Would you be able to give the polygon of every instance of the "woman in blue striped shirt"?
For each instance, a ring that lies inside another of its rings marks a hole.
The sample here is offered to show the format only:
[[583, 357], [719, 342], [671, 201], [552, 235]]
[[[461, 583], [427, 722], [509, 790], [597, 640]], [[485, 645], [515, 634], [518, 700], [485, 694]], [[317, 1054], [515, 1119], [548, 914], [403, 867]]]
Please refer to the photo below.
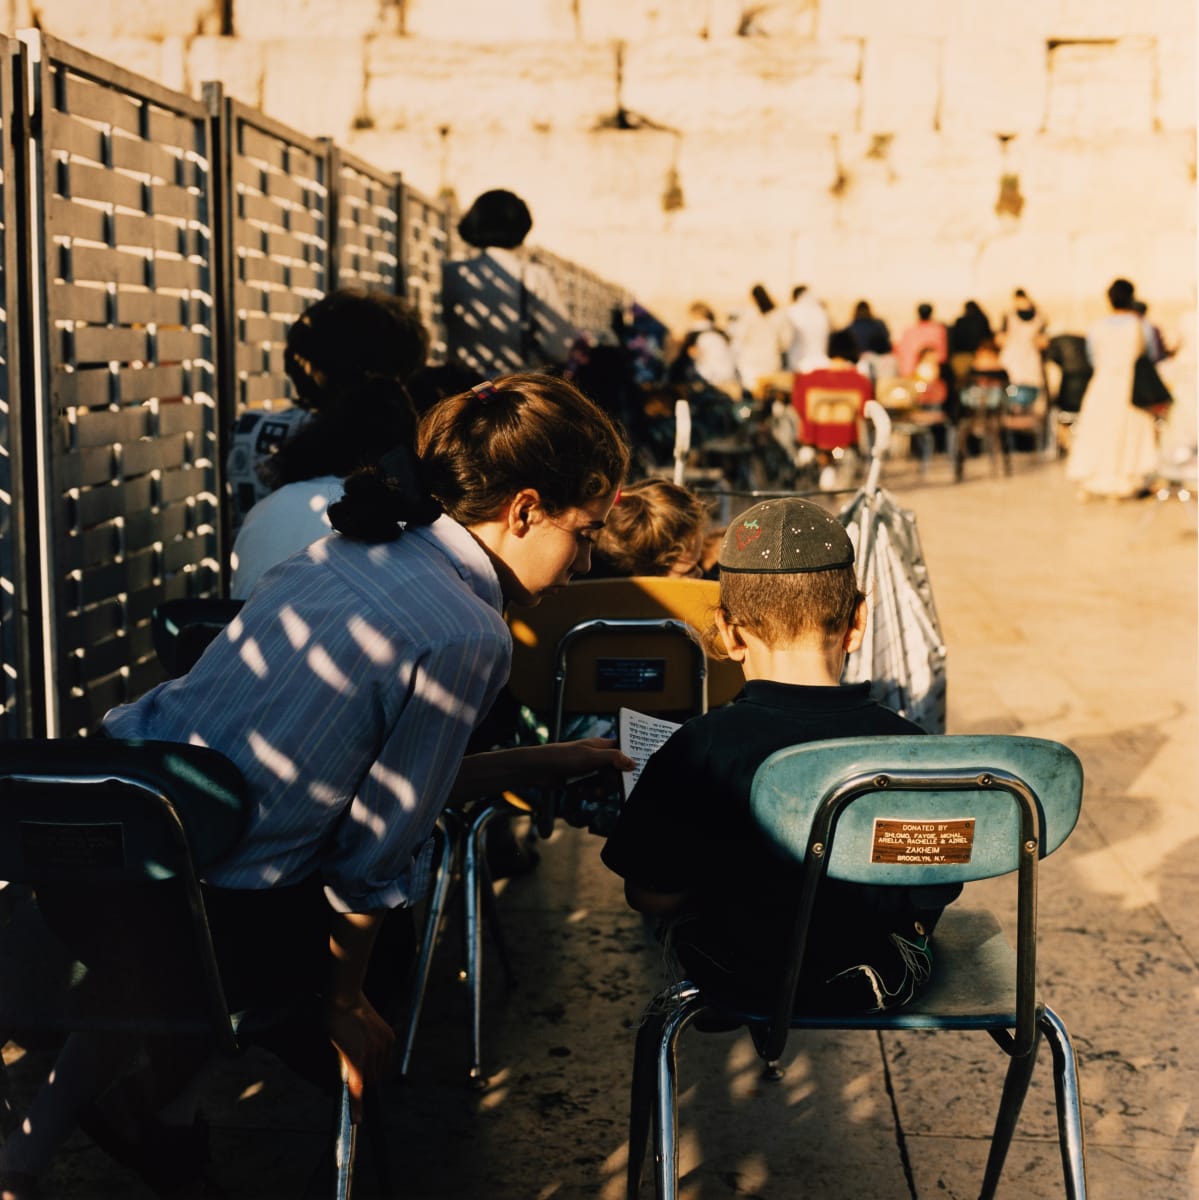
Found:
[[[190, 672], [107, 714], [103, 726], [110, 736], [207, 744], [225, 754], [244, 774], [253, 800], [248, 832], [230, 855], [205, 875], [206, 900], [229, 1002], [234, 1009], [291, 1000], [307, 991], [323, 996], [326, 1027], [356, 1091], [384, 1070], [394, 1035], [362, 990], [371, 951], [387, 914], [414, 903], [434, 821], [449, 799], [494, 793], [516, 784], [550, 785], [600, 767], [632, 767], [610, 741], [596, 739], [464, 756], [468, 738], [507, 679], [512, 643], [502, 612], [508, 600], [528, 604], [589, 570], [591, 551], [629, 464], [626, 439], [607, 415], [566, 381], [521, 373], [439, 402], [421, 423], [416, 453], [403, 446], [347, 480], [345, 497], [329, 509], [335, 533], [292, 556], [265, 576], [238, 616]], [[48, 1164], [53, 1130], [67, 1128], [105, 1081], [94, 1064], [67, 1088], [63, 1061], [52, 1121], [46, 1112], [4, 1147], [5, 1184], [31, 1178]], [[155, 1080], [164, 1100], [198, 1064], [177, 1053]], [[159, 1127], [144, 1143], [168, 1146]], [[171, 1170], [185, 1170], [184, 1156], [172, 1155]]]

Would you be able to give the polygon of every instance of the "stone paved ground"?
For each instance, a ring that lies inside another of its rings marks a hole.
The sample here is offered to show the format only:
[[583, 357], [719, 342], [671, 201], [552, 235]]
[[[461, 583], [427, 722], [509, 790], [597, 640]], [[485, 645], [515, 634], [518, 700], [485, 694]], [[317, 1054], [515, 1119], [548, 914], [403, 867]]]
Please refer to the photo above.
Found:
[[[897, 468], [890, 473], [896, 493], [916, 512], [949, 650], [950, 731], [1024, 732], [1063, 740], [1080, 754], [1087, 772], [1086, 802], [1078, 830], [1042, 871], [1041, 964], [1045, 993], [1070, 1026], [1080, 1055], [1091, 1196], [1100, 1200], [1179, 1200], [1198, 1195], [1199, 1039], [1195, 1036], [1199, 954], [1196, 669], [1196, 505], [1076, 502], [1059, 465], [1019, 460], [1012, 478], [993, 478], [984, 464], [974, 464], [958, 487], [934, 469], [926, 482]], [[584, 833], [562, 829], [544, 848], [539, 870], [504, 887], [499, 906], [519, 981], [506, 990], [490, 958], [484, 1032], [490, 1087], [479, 1093], [465, 1088], [465, 1007], [452, 940], [439, 954], [409, 1083], [390, 1087], [386, 1099], [389, 1153], [405, 1199], [614, 1200], [622, 1195], [627, 1087], [633, 1028], [660, 975], [653, 942], [598, 861], [598, 841]], [[977, 1194], [1003, 1058], [983, 1035], [827, 1035], [798, 1039], [783, 1083], [762, 1083], [745, 1037], [688, 1034], [681, 1046], [683, 1193], [687, 1200], [741, 1196], [833, 1200], [956, 1200]], [[209, 1091], [219, 1178], [233, 1198], [325, 1195], [316, 1177], [329, 1117], [328, 1104], [261, 1054], [226, 1067]], [[1041, 1062], [999, 1195], [1037, 1200], [1061, 1195], [1048, 1064]], [[148, 1195], [79, 1137], [59, 1164], [51, 1195], [140, 1199]], [[1010, 896], [1003, 880], [973, 887], [975, 897], [1010, 915]], [[369, 1158], [362, 1157], [356, 1194], [374, 1195]]]

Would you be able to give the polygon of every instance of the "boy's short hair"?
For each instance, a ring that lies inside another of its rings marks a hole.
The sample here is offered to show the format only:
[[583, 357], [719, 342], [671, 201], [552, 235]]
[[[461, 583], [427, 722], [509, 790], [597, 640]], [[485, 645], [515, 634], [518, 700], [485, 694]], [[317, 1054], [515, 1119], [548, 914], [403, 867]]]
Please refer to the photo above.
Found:
[[844, 527], [820, 505], [793, 496], [761, 502], [745, 511], [731, 523], [723, 539], [719, 556], [721, 604], [726, 619], [747, 629], [769, 645], [788, 645], [805, 636], [835, 637], [847, 630], [864, 596], [857, 584], [854, 568], [854, 547]]

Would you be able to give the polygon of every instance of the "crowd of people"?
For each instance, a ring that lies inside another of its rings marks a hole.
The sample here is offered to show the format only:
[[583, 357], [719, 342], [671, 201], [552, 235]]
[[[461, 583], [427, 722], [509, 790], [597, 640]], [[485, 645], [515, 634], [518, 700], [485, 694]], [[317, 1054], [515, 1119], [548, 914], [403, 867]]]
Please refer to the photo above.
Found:
[[[930, 302], [916, 304], [913, 322], [895, 335], [864, 298], [855, 304], [845, 325], [836, 327], [827, 308], [807, 285], [795, 286], [789, 306], [779, 307], [762, 284], [752, 286], [749, 303], [722, 327], [708, 303], [696, 301], [681, 336], [671, 337], [663, 326], [659, 343], [659, 374], [676, 385], [711, 394], [706, 412], [719, 405], [716, 394], [728, 396], [744, 415], [747, 402], [785, 390], [793, 400], [799, 457], [827, 468], [830, 453], [857, 443], [851, 421], [824, 422], [813, 420], [810, 397], [831, 392], [858, 394], [858, 421], [865, 401], [877, 395], [888, 408], [894, 395], [916, 411], [916, 418], [956, 424], [990, 410], [1018, 416], [1008, 426], [1041, 431], [1073, 459], [1067, 474], [1080, 483], [1080, 497], [1146, 495], [1156, 460], [1155, 424], [1172, 401], [1159, 386], [1153, 405], [1144, 394], [1134, 405], [1134, 363], [1138, 382], [1177, 351], [1148, 316], [1130, 281], [1119, 279], [1108, 292], [1113, 315], [1083, 334], [1051, 334], [1048, 317], [1023, 287], [1014, 289], [1009, 305], [994, 321], [976, 300], [968, 299], [952, 322], [939, 321]], [[1078, 417], [1074, 434], [1049, 428], [1051, 409]], [[642, 376], [652, 377], [652, 369], [643, 361]], [[648, 360], [644, 335], [638, 346]]]
[[[395, 1034], [380, 1014], [367, 973], [376, 944], [409, 918], [426, 885], [433, 824], [446, 803], [633, 766], [617, 745], [602, 737], [535, 746], [480, 746], [474, 738], [506, 682], [512, 652], [505, 607], [528, 604], [588, 573], [715, 575], [721, 587], [709, 652], [741, 664], [747, 688], [732, 706], [685, 724], [650, 761], [603, 853], [634, 908], [661, 919], [680, 960], [705, 986], [765, 990], [774, 976], [766, 930], [787, 881], [768, 871], [748, 813], [748, 779], [772, 749], [814, 738], [922, 730], [869, 700], [867, 685], [841, 685], [843, 660], [860, 645], [867, 615], [846, 530], [819, 505], [799, 498], [756, 504], [724, 531], [713, 531], [708, 508], [684, 487], [634, 476], [636, 442], [648, 419], [645, 398], [670, 377], [711, 386], [732, 419], [764, 378], [792, 371], [798, 399], [849, 375], [864, 400], [883, 360], [917, 379], [930, 360], [933, 403], [944, 404], [973, 378], [1043, 389], [1047, 321], [1023, 290], [996, 326], [973, 300], [948, 328], [924, 304], [896, 339], [864, 300], [840, 330], [808, 288], [797, 288], [785, 311], [758, 284], [748, 311], [727, 334], [701, 303], [660, 378], [646, 380], [655, 328], [646, 312], [634, 313], [618, 348], [591, 346], [560, 372], [516, 373], [492, 379], [427, 372], [427, 334], [405, 303], [373, 294], [334, 292], [297, 319], [285, 355], [298, 397], [293, 416], [252, 415], [240, 431], [235, 497], [246, 504], [233, 552], [233, 590], [245, 607], [190, 671], [105, 716], [107, 737], [203, 743], [240, 768], [252, 798], [251, 822], [231, 854], [205, 872], [204, 895], [225, 987], [238, 1007], [319, 996], [326, 1044], [334, 1046], [356, 1097], [383, 1073]], [[84, 1118], [164, 1195], [203, 1195], [203, 1155], [161, 1148], [195, 1145], [196, 1089], [205, 1061], [192, 1044], [130, 1062], [130, 1045], [80, 1033], [67, 1042], [51, 1085], [0, 1153], [3, 1200], [27, 1200], [65, 1133]], [[864, 1012], [905, 1003], [930, 976], [936, 917], [957, 891], [829, 888], [821, 907], [824, 930], [803, 985], [803, 1003]], [[1131, 405], [1133, 362], [1152, 346], [1131, 284], [1119, 279], [1108, 292], [1113, 314], [1090, 335], [1093, 373], [1069, 469], [1087, 493], [1122, 494], [1151, 469], [1152, 419]], [[146, 1073], [150, 1110], [101, 1113], [118, 1076]]]

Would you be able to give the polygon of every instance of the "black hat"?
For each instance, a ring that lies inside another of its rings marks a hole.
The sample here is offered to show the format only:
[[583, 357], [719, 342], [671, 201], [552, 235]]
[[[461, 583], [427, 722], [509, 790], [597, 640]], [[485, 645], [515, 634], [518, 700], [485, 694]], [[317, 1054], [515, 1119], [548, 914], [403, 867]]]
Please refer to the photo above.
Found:
[[854, 547], [844, 527], [820, 505], [797, 497], [766, 500], [744, 511], [729, 525], [722, 542], [718, 562], [721, 572], [790, 574], [816, 572], [849, 567], [854, 563]]
[[496, 189], [482, 193], [474, 202], [459, 222], [458, 231], [463, 240], [477, 248], [495, 247], [513, 249], [521, 245], [533, 225], [531, 215], [525, 202], [511, 191]]

